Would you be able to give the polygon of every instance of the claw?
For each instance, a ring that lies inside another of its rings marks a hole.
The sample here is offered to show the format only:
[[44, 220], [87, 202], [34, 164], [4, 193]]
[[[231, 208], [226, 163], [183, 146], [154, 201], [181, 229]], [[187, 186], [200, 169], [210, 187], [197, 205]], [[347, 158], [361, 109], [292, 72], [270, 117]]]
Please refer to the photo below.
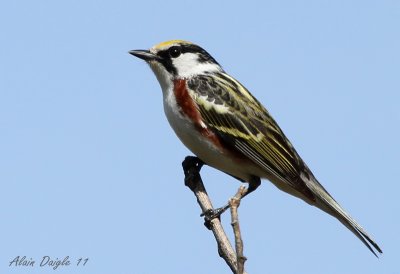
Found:
[[228, 203], [227, 205], [224, 206], [216, 209], [209, 209], [204, 212], [199, 216], [204, 217], [206, 222], [210, 222], [212, 219], [216, 218], [220, 218], [220, 217], [229, 207]]

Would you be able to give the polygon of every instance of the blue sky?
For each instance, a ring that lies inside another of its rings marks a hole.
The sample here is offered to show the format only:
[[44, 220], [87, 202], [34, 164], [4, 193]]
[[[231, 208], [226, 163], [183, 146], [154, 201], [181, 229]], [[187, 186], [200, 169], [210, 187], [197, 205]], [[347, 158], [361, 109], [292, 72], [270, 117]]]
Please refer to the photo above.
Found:
[[[319, 180], [343, 206], [383, 247], [384, 255], [378, 260], [348, 231], [336, 220], [299, 200], [280, 192], [267, 181], [252, 195], [244, 201], [239, 209], [248, 273], [399, 273], [399, 204], [400, 76], [400, 3], [396, 1], [272, 1], [237, 3], [230, 1], [159, 1], [2, 1], [0, 8], [0, 165], [1, 273], [54, 273], [50, 267], [8, 267], [9, 262], [17, 256], [25, 256], [39, 264], [43, 255], [61, 259], [68, 255], [73, 265], [80, 258], [90, 258], [85, 266], [60, 267], [57, 273], [231, 273], [223, 261], [218, 257], [214, 238], [203, 226], [199, 208], [192, 194], [183, 184], [181, 161], [189, 152], [174, 135], [164, 116], [159, 85], [147, 65], [126, 53], [132, 49], [147, 48], [164, 40], [185, 39], [199, 44], [208, 50], [228, 72], [238, 79], [268, 108]], [[223, 205], [240, 185], [233, 179], [206, 166], [201, 174], [215, 205]], [[229, 216], [222, 218], [230, 235]]]

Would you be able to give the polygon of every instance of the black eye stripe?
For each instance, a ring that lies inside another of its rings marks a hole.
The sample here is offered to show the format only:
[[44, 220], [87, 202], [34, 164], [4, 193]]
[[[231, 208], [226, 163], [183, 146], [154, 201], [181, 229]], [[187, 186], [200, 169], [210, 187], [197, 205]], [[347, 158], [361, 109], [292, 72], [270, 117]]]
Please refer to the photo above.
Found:
[[168, 71], [176, 75], [177, 71], [173, 64], [173, 59], [178, 57], [182, 54], [187, 53], [193, 53], [198, 55], [199, 62], [204, 63], [214, 63], [219, 65], [217, 61], [206, 51], [202, 48], [196, 45], [192, 44], [184, 44], [180, 45], [173, 46], [169, 48], [158, 52], [157, 55], [162, 58], [160, 61]]
[[196, 45], [187, 44], [189, 45], [173, 46], [170, 48], [165, 50], [159, 51], [157, 55], [163, 58], [169, 58], [170, 54], [170, 50], [174, 49], [180, 49], [181, 54], [188, 53], [197, 53], [199, 56], [200, 61], [217, 63], [215, 59], [206, 51], [202, 48]]

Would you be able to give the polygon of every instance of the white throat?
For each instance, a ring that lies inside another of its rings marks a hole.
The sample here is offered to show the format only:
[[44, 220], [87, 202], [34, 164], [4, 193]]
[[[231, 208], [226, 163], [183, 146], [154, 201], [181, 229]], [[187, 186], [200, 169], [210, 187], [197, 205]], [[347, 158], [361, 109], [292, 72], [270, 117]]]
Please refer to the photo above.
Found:
[[153, 61], [149, 63], [149, 64], [155, 75], [160, 85], [163, 92], [164, 92], [169, 89], [172, 89], [173, 83], [172, 75], [164, 68], [164, 66], [157, 62]]

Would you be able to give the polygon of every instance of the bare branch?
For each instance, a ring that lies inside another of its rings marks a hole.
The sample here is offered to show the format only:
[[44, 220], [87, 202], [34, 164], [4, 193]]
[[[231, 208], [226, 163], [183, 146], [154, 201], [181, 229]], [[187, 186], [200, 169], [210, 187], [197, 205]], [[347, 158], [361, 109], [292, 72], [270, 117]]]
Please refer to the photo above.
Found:
[[243, 274], [244, 272], [244, 266], [245, 262], [247, 259], [243, 254], [243, 242], [242, 240], [237, 210], [240, 204], [241, 199], [245, 194], [247, 191], [246, 187], [242, 185], [238, 190], [235, 196], [229, 200], [230, 209], [231, 215], [231, 224], [233, 228], [235, 241], [235, 245], [237, 260], [237, 274]]
[[[184, 170], [185, 176], [185, 185], [189, 187], [197, 198], [197, 201], [200, 206], [202, 210], [203, 214], [210, 210], [214, 209], [206, 191], [204, 185], [200, 176], [199, 172], [203, 164], [199, 158], [189, 156], [185, 158], [182, 164]], [[212, 231], [217, 242], [218, 246], [218, 250], [219, 256], [223, 258], [230, 268], [233, 273], [237, 273], [237, 265], [236, 254], [224, 230], [219, 218], [213, 218], [213, 219], [205, 223], [206, 227]]]

